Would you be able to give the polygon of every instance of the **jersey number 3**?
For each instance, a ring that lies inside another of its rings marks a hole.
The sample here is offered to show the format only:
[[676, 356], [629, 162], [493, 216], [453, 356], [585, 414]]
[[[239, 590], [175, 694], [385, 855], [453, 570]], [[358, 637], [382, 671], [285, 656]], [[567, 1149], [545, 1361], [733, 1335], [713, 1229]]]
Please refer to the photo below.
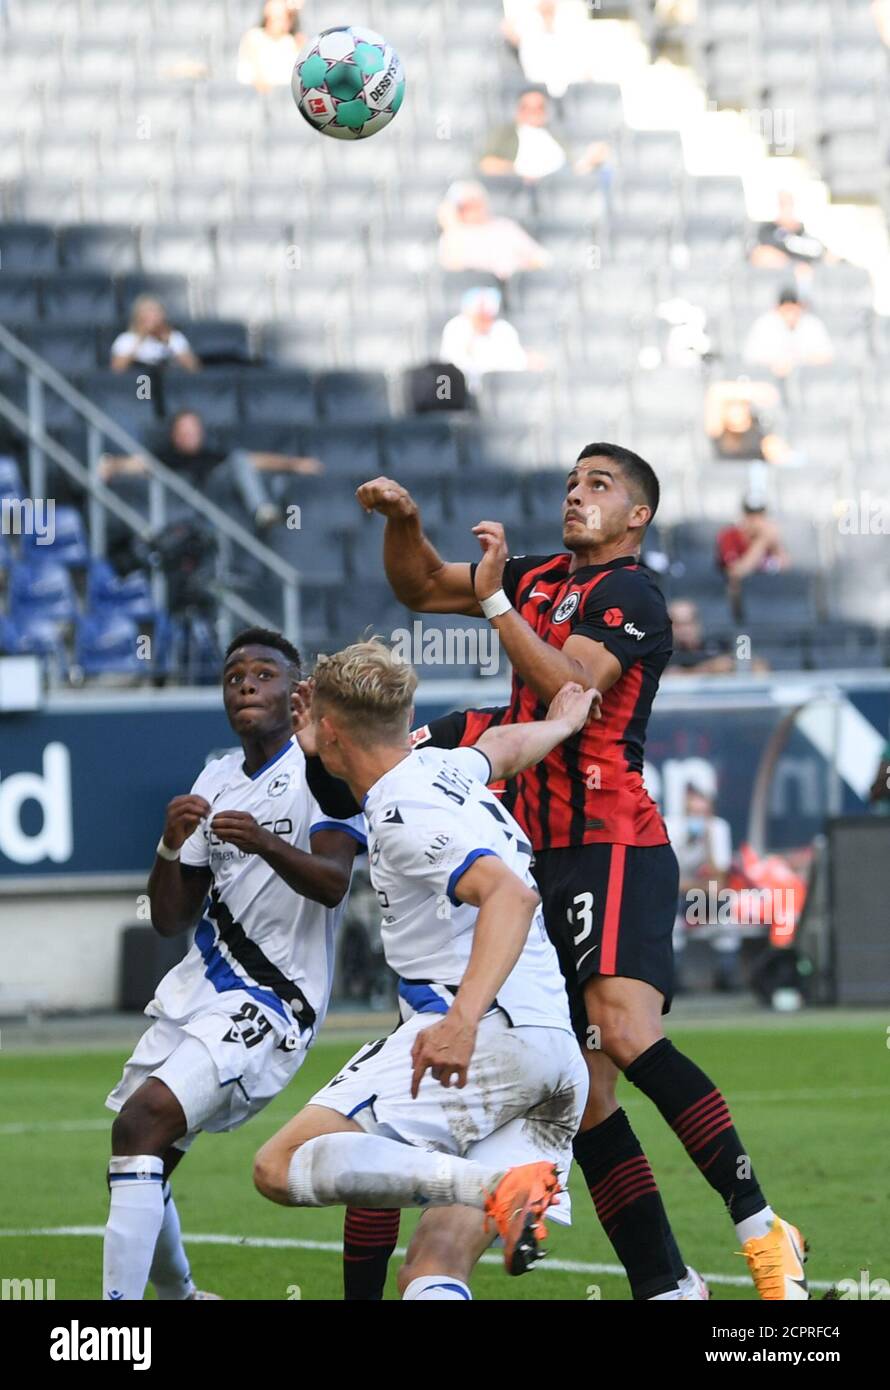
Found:
[[593, 894], [589, 892], [582, 892], [573, 898], [573, 907], [567, 908], [567, 916], [569, 923], [573, 926], [579, 922], [581, 928], [578, 934], [573, 937], [575, 947], [591, 935], [593, 928]]

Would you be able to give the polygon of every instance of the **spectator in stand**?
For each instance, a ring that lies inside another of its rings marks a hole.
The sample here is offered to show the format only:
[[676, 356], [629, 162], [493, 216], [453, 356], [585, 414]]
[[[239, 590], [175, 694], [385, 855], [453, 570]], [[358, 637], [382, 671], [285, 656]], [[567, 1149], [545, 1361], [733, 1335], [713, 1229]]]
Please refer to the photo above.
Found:
[[586, 4], [581, 0], [506, 0], [502, 31], [508, 43], [515, 50], [524, 75], [530, 83], [543, 85], [555, 99], [562, 97], [571, 84], [591, 80], [595, 73], [594, 59], [595, 31]]
[[754, 365], [766, 366], [778, 377], [788, 377], [799, 365], [823, 365], [834, 361], [834, 350], [826, 325], [814, 314], [805, 310], [796, 292], [787, 288], [781, 294], [776, 308], [757, 318], [748, 333], [743, 354], [746, 361]]
[[489, 133], [479, 164], [480, 172], [487, 176], [518, 176], [531, 183], [568, 168], [579, 174], [587, 174], [601, 168], [605, 174], [611, 150], [606, 142], [598, 141], [589, 144], [581, 157], [573, 160], [568, 148], [549, 128], [552, 112], [548, 94], [539, 88], [528, 88], [519, 95], [513, 122], [497, 128]]
[[174, 364], [190, 371], [198, 371], [201, 365], [184, 334], [170, 325], [165, 308], [159, 300], [149, 295], [141, 295], [133, 302], [128, 329], [117, 336], [112, 344], [110, 366], [113, 371], [122, 372], [133, 366], [158, 367]]
[[796, 213], [793, 194], [788, 191], [781, 191], [778, 195], [777, 215], [774, 221], [764, 223], [758, 228], [757, 241], [750, 255], [751, 264], [760, 268], [783, 268], [790, 265], [795, 271], [810, 267], [826, 257], [826, 248], [817, 238], [807, 233], [803, 223]]
[[461, 312], [447, 323], [443, 331], [440, 350], [441, 359], [459, 368], [463, 373], [471, 390], [477, 389], [481, 378], [486, 372], [541, 370], [545, 360], [538, 354], [528, 352], [523, 347], [516, 329], [500, 316], [501, 294], [495, 287], [470, 289], [461, 298]]
[[[209, 493], [219, 486], [234, 486], [258, 529], [264, 529], [283, 520], [281, 508], [271, 500], [261, 474], [268, 471], [291, 472], [297, 474], [316, 474], [323, 470], [318, 459], [236, 449], [227, 452], [209, 442], [204, 421], [197, 411], [183, 410], [172, 418], [167, 436], [153, 451], [158, 460], [199, 491]], [[147, 463], [141, 455], [123, 456], [104, 455], [100, 465], [100, 478], [106, 482], [122, 476], [142, 475], [148, 472]]]
[[472, 270], [489, 273], [504, 281], [517, 272], [544, 268], [552, 262], [549, 253], [512, 219], [492, 216], [485, 189], [477, 182], [459, 181], [450, 187], [439, 209], [438, 218], [442, 231], [439, 243], [439, 262], [444, 269], [454, 271]]
[[[691, 919], [687, 908], [702, 894], [706, 903], [719, 900], [717, 895], [728, 885], [732, 859], [732, 838], [729, 823], [715, 814], [713, 797], [703, 789], [690, 785], [686, 790], [683, 815], [666, 817], [665, 822], [669, 837], [677, 855], [680, 870], [679, 905], [675, 943], [682, 951], [683, 947], [677, 939], [701, 925], [713, 929], [723, 923]], [[738, 958], [741, 942], [737, 926], [727, 922], [723, 931], [708, 934], [718, 958], [715, 987], [726, 992], [736, 988]]]
[[720, 530], [716, 542], [716, 562], [727, 579], [730, 594], [734, 599], [738, 595], [742, 581], [749, 575], [756, 572], [776, 573], [789, 568], [790, 558], [784, 546], [778, 524], [767, 515], [765, 501], [757, 494], [747, 496], [742, 505], [742, 514], [738, 521]]
[[241, 84], [254, 86], [258, 92], [264, 93], [277, 86], [285, 86], [290, 83], [295, 62], [306, 41], [306, 36], [299, 31], [299, 15], [304, 0], [266, 0], [257, 26], [246, 31], [239, 46], [237, 62], [236, 79]]
[[779, 394], [775, 384], [740, 379], [712, 383], [705, 397], [705, 428], [717, 458], [731, 460], [762, 460], [778, 466], [796, 461], [789, 443], [769, 427], [769, 413], [779, 406]]
[[727, 674], [735, 672], [735, 662], [724, 639], [713, 636], [705, 636], [697, 606], [693, 600], [680, 598], [670, 603], [669, 612], [673, 635], [673, 654], [665, 675], [684, 675]]
[[872, 0], [871, 9], [879, 35], [884, 44], [890, 47], [890, 0]]

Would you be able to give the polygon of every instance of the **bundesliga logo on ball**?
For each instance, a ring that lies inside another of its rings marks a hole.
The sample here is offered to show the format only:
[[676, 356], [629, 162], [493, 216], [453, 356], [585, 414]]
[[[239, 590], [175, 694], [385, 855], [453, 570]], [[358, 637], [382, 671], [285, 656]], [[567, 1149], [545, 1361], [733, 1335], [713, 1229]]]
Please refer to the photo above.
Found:
[[293, 96], [300, 113], [313, 128], [328, 136], [345, 140], [366, 139], [388, 125], [400, 108], [404, 96], [405, 78], [399, 57], [382, 36], [364, 27], [345, 26], [325, 30], [312, 40], [297, 60], [292, 77]]

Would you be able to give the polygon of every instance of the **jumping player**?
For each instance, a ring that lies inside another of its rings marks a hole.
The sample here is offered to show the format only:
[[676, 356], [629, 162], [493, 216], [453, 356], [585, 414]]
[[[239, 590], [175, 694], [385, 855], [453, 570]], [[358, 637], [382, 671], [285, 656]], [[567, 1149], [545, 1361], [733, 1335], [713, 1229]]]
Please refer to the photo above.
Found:
[[705, 1177], [725, 1202], [760, 1297], [768, 1300], [805, 1299], [804, 1244], [796, 1228], [776, 1216], [765, 1200], [722, 1094], [709, 1078], [663, 1035], [661, 1016], [670, 1008], [673, 972], [671, 941], [678, 889], [677, 865], [661, 818], [642, 782], [643, 744], [652, 701], [671, 650], [670, 625], [661, 593], [639, 561], [640, 545], [660, 499], [657, 477], [643, 458], [619, 446], [600, 442], [586, 446], [568, 476], [562, 511], [564, 553], [509, 559], [503, 527], [487, 520], [473, 528], [484, 553], [478, 565], [444, 563], [423, 533], [418, 508], [405, 489], [382, 477], [358, 488], [359, 503], [386, 516], [383, 565], [397, 598], [414, 610], [489, 617], [514, 667], [509, 721], [537, 720], [566, 680], [602, 693], [601, 716], [516, 779], [504, 799], [535, 849], [534, 873], [572, 1000], [573, 1018], [590, 1074], [590, 1094], [574, 1151], [599, 1215], [638, 1299], [702, 1297], [700, 1285], [679, 1256], [650, 1166], [614, 1093], [619, 1070], [655, 1103]]
[[223, 696], [227, 716], [242, 748], [206, 765], [189, 794], [171, 800], [148, 885], [153, 925], [163, 937], [199, 926], [185, 958], [164, 977], [145, 1013], [154, 1020], [137, 1045], [107, 1103], [116, 1112], [109, 1169], [110, 1207], [104, 1242], [103, 1297], [112, 1300], [142, 1299], [149, 1278], [162, 1300], [213, 1298], [194, 1289], [168, 1178], [200, 1130], [229, 1131], [260, 1111], [296, 1074], [324, 1016], [330, 994], [334, 933], [344, 906], [355, 855], [365, 847], [364, 821], [336, 823], [324, 817], [307, 789], [304, 754], [292, 736], [290, 699], [300, 676], [300, 654], [281, 634], [257, 628], [243, 631], [228, 647], [223, 666]]
[[508, 1273], [522, 1274], [537, 1256], [544, 1215], [565, 1180], [586, 1091], [586, 1076], [572, 1034], [565, 988], [529, 870], [531, 849], [515, 820], [503, 810], [485, 784], [528, 767], [582, 727], [594, 694], [570, 683], [556, 693], [541, 722], [490, 729], [472, 749], [410, 751], [408, 740], [416, 676], [379, 641], [367, 641], [320, 659], [313, 679], [312, 718], [316, 749], [329, 773], [344, 779], [367, 816], [370, 877], [381, 906], [386, 961], [398, 975], [404, 1022], [389, 1037], [363, 1048], [256, 1157], [255, 1179], [260, 1192], [282, 1205], [307, 1206], [360, 1203], [367, 1208], [460, 1207], [463, 1245], [441, 1257], [436, 1210], [424, 1214], [417, 1229], [413, 1276], [403, 1290], [406, 1299], [469, 1299], [468, 1276], [478, 1256], [500, 1233]]

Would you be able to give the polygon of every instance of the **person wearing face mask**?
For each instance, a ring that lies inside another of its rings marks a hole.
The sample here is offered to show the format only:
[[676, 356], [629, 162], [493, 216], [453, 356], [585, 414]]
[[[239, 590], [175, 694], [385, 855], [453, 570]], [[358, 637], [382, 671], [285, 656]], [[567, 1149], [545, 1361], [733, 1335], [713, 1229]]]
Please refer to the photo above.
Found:
[[[729, 822], [716, 815], [712, 795], [691, 784], [686, 790], [683, 815], [666, 817], [665, 822], [680, 865], [680, 884], [679, 903], [674, 942], [676, 951], [681, 955], [691, 928], [686, 916], [691, 893], [703, 892], [710, 902], [709, 886], [715, 897], [727, 885], [732, 856], [732, 840]], [[736, 972], [740, 943], [737, 932], [728, 925], [725, 931], [711, 941], [718, 959], [715, 982], [717, 989], [732, 990], [736, 985]]]

